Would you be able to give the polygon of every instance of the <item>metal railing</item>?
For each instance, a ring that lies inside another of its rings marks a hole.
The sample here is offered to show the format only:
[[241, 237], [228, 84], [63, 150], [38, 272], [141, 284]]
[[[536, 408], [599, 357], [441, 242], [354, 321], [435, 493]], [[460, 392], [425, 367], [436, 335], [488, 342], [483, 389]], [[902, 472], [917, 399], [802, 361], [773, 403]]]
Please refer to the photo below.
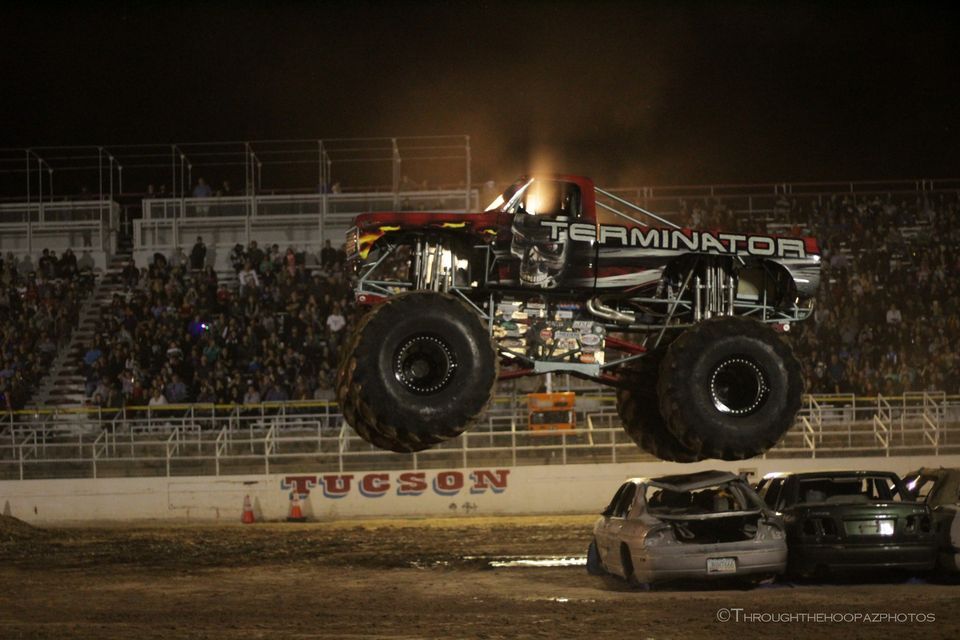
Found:
[[134, 251], [139, 254], [159, 252], [170, 253], [179, 248], [189, 249], [198, 235], [207, 236], [209, 250], [215, 255], [219, 266], [226, 268], [230, 266], [227, 260], [230, 249], [239, 242], [247, 247], [252, 239], [265, 244], [276, 242], [286, 247], [294, 237], [297, 248], [303, 250], [319, 250], [327, 239], [336, 247], [343, 243], [343, 234], [352, 224], [357, 214], [379, 211], [411, 211], [434, 210], [456, 213], [477, 209], [478, 195], [476, 190], [432, 190], [428, 191], [272, 196], [259, 195], [240, 197], [150, 199], [143, 202], [143, 219], [133, 221]]
[[[0, 431], [0, 478], [79, 477], [122, 475], [217, 475], [233, 473], [263, 473], [308, 468], [334, 471], [510, 465], [627, 462], [655, 459], [638, 448], [622, 428], [612, 395], [594, 396], [589, 409], [577, 418], [578, 429], [549, 432], [527, 430], [526, 408], [513, 397], [499, 396], [479, 424], [470, 431], [435, 448], [406, 456], [376, 449], [358, 437], [346, 423], [333, 402], [266, 403], [258, 405], [190, 405], [129, 408], [111, 411], [41, 410], [5, 414]], [[960, 431], [960, 398], [939, 393], [916, 393], [897, 397], [807, 396], [794, 428], [763, 457], [832, 457], [921, 453], [939, 454], [949, 450], [950, 432]]]
[[85, 201], [51, 202], [31, 202], [0, 204], [0, 249], [18, 254], [34, 255], [41, 248], [49, 248], [60, 251], [69, 247], [80, 253], [87, 251], [112, 253], [116, 247], [116, 238], [119, 227], [120, 205], [110, 200], [90, 200]]
[[811, 457], [816, 458], [816, 449], [818, 442], [818, 432], [811, 423], [808, 416], [799, 416], [799, 423], [801, 430], [804, 444], [811, 452]]
[[946, 397], [944, 393], [938, 394], [939, 400], [932, 394], [924, 392], [922, 396], [923, 410], [922, 417], [923, 433], [924, 437], [934, 448], [935, 453], [939, 453], [939, 448], [941, 432], [941, 425], [945, 417], [946, 405]]
[[878, 395], [877, 400], [877, 411], [873, 418], [873, 430], [874, 436], [881, 447], [889, 452], [892, 417], [892, 411], [888, 401], [882, 395]]

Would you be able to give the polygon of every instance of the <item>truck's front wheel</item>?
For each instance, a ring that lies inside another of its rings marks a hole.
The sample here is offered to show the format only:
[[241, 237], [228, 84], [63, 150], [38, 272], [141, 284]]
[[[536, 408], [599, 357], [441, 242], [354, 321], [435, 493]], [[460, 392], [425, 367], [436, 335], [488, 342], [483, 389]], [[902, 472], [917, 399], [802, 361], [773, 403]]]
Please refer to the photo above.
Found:
[[346, 420], [360, 436], [375, 446], [398, 452], [419, 451], [458, 435], [468, 428], [486, 406], [497, 378], [497, 355], [487, 331], [477, 314], [452, 296], [428, 291], [397, 295], [373, 309], [358, 327], [342, 359], [337, 382], [337, 397]]
[[800, 365], [787, 344], [769, 328], [754, 320], [742, 317], [720, 317], [704, 321], [687, 331], [671, 344], [660, 368], [658, 387], [660, 408], [669, 428], [686, 447], [704, 457], [737, 460], [759, 455], [774, 445], [793, 424], [801, 403], [803, 383]]

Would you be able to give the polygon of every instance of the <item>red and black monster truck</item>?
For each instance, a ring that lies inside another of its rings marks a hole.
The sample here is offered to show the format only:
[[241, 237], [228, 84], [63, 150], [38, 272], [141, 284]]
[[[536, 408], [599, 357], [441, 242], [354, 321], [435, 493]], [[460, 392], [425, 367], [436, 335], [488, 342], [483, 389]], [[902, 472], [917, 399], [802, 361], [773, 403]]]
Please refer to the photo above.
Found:
[[639, 446], [665, 460], [692, 461], [706, 458], [743, 459], [762, 453], [777, 442], [794, 421], [802, 396], [801, 367], [778, 331], [810, 315], [820, 276], [820, 253], [815, 239], [685, 229], [597, 187], [589, 179], [572, 176], [538, 176], [517, 181], [480, 214], [401, 212], [361, 214], [347, 236], [347, 253], [358, 272], [357, 301], [370, 307], [346, 345], [337, 380], [337, 396], [346, 420], [364, 439], [381, 448], [401, 452], [420, 451], [464, 432], [486, 407], [498, 379], [552, 372], [564, 372], [617, 387], [617, 406], [626, 431]]

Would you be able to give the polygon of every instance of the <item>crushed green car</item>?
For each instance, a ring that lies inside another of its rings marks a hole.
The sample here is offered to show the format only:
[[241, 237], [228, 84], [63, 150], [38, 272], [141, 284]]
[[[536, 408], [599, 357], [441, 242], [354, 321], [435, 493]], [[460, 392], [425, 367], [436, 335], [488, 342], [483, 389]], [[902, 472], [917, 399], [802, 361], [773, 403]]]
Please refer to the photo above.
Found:
[[787, 533], [788, 555], [788, 573], [796, 577], [833, 575], [857, 571], [896, 570], [922, 574], [933, 569], [936, 561], [937, 543], [929, 507], [912, 496], [898, 476], [891, 472], [869, 471], [827, 471], [815, 472], [769, 474], [757, 486], [757, 491], [768, 507], [783, 515]]

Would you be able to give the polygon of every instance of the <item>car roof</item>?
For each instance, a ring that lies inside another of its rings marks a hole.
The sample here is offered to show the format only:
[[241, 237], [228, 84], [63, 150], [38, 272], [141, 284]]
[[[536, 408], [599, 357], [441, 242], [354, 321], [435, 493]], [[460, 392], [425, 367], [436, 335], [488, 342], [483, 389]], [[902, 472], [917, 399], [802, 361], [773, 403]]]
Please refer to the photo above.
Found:
[[850, 478], [879, 476], [900, 478], [896, 473], [888, 471], [868, 471], [860, 470], [856, 471], [846, 470], [839, 470], [837, 471], [821, 471], [799, 472], [780, 472], [767, 474], [763, 479], [768, 479], [794, 477], [799, 479], [830, 478]]
[[652, 478], [642, 477], [629, 479], [631, 482], [655, 485], [669, 490], [681, 492], [694, 490], [725, 483], [739, 479], [738, 475], [725, 471], [710, 470], [693, 473], [668, 475]]

